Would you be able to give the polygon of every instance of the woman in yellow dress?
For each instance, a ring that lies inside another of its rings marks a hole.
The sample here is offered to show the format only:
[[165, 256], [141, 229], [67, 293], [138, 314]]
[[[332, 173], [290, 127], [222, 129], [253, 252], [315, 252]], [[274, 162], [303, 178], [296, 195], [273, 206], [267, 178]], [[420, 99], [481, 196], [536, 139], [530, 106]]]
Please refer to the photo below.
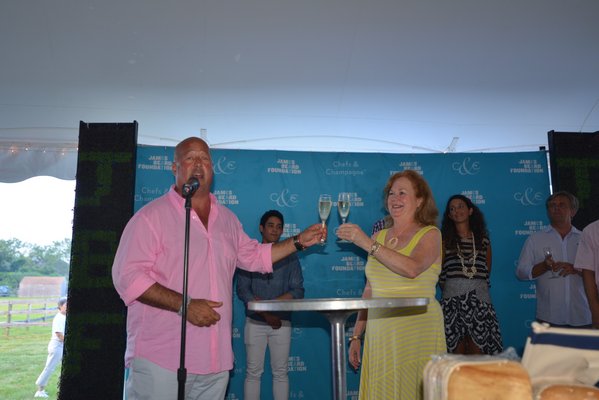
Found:
[[[422, 378], [424, 367], [432, 355], [446, 353], [446, 347], [442, 311], [435, 297], [437, 282], [441, 267], [441, 235], [435, 224], [438, 213], [429, 185], [418, 172], [407, 170], [391, 176], [384, 189], [385, 206], [393, 222], [391, 226], [376, 233], [371, 238], [357, 225], [348, 223], [341, 225], [336, 233], [340, 238], [348, 240], [369, 253], [366, 269], [366, 283], [362, 298], [393, 297], [425, 297], [430, 300], [425, 313], [412, 313], [396, 309], [374, 309], [359, 312], [349, 349], [349, 362], [356, 369], [362, 365], [359, 395], [359, 400], [402, 399], [423, 399]], [[362, 337], [364, 337], [364, 347], [362, 360], [360, 354]]]

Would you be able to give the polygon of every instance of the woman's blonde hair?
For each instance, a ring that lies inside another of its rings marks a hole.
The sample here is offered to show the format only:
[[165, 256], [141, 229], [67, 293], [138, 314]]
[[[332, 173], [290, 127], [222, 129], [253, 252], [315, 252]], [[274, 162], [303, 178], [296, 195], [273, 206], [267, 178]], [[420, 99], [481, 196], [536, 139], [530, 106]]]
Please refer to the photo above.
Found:
[[[404, 171], [393, 174], [388, 180], [384, 188], [384, 207], [388, 212], [387, 202], [391, 188], [395, 181], [403, 177], [407, 178], [411, 183], [415, 191], [416, 198], [422, 199], [421, 205], [417, 208], [415, 218], [416, 221], [423, 225], [436, 225], [436, 221], [438, 216], [438, 211], [430, 187], [421, 174], [413, 170], [404, 170]], [[389, 224], [389, 227], [392, 226], [392, 219], [390, 224], [386, 218], [385, 227]]]

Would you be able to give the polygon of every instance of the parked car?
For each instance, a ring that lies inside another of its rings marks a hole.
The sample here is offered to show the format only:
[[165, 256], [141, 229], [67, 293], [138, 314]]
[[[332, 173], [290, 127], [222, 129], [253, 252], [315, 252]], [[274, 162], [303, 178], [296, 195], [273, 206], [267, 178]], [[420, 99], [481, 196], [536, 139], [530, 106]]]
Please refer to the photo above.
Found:
[[0, 297], [6, 297], [10, 296], [10, 288], [7, 286], [0, 286]]

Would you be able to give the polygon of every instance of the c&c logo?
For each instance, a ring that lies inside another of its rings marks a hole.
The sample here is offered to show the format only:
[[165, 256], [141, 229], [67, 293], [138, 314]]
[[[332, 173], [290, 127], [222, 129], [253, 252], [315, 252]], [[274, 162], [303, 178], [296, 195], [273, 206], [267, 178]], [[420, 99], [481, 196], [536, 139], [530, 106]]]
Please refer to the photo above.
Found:
[[474, 175], [479, 173], [480, 169], [480, 163], [477, 161], [471, 161], [471, 157], [467, 157], [461, 162], [454, 162], [452, 165], [452, 169], [457, 172], [461, 175]]
[[544, 200], [543, 194], [540, 192], [535, 192], [534, 189], [529, 187], [522, 192], [518, 192], [514, 193], [514, 199], [518, 202], [525, 206], [536, 206], [542, 203]]
[[274, 202], [277, 206], [281, 207], [285, 207], [292, 208], [297, 206], [299, 201], [299, 195], [290, 193], [289, 189], [284, 189], [279, 193], [270, 193], [270, 200]]
[[226, 157], [222, 156], [214, 163], [213, 164], [213, 169], [215, 174], [218, 175], [223, 174], [221, 175], [226, 175], [231, 174], [235, 171], [236, 167], [236, 162], [234, 161], [228, 161]]

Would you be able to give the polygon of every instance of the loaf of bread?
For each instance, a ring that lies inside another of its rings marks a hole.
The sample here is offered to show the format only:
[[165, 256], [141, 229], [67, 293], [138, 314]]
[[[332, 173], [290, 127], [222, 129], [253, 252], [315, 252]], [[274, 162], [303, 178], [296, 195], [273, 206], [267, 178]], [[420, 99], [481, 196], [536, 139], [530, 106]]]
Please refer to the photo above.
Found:
[[447, 355], [430, 361], [425, 368], [423, 379], [425, 400], [532, 400], [532, 386], [527, 372], [519, 362], [488, 356], [455, 356]]
[[535, 394], [535, 400], [599, 400], [599, 389], [595, 387], [572, 384], [557, 384], [545, 386]]

